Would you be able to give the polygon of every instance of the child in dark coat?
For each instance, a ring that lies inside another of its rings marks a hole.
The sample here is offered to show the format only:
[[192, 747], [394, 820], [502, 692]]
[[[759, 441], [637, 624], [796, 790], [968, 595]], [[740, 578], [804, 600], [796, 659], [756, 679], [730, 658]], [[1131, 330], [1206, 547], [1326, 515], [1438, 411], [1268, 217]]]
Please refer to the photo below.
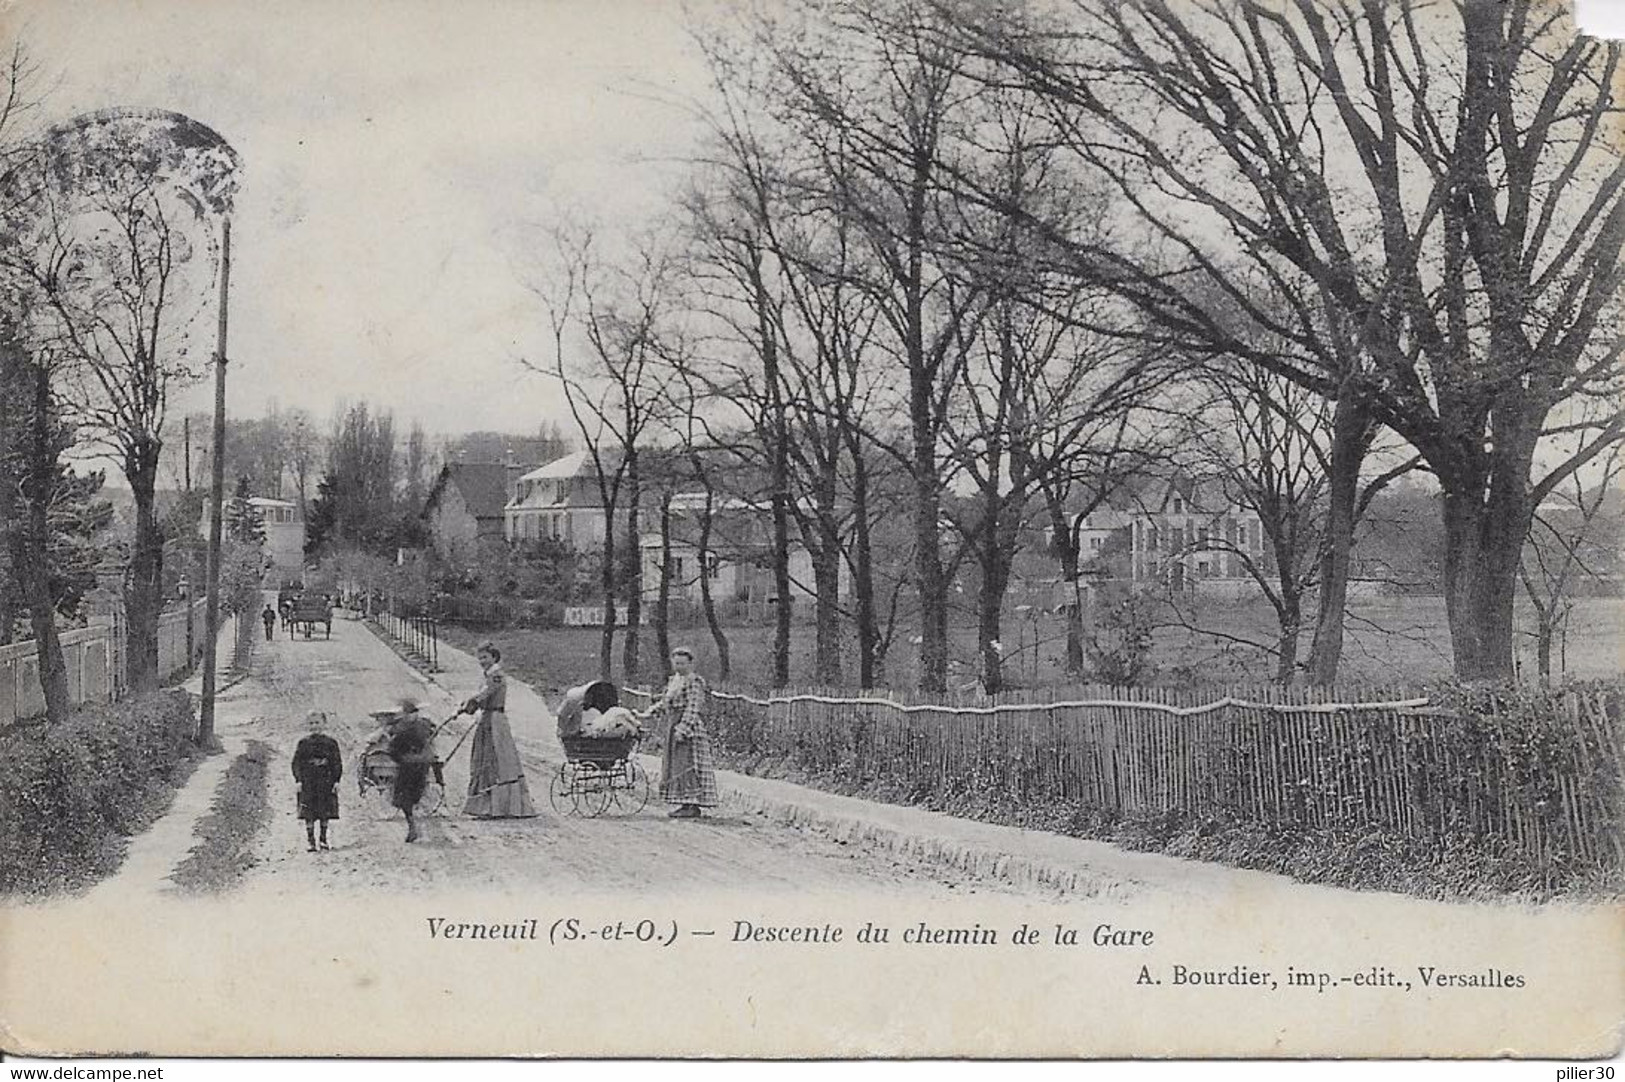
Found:
[[298, 814], [305, 824], [309, 852], [315, 852], [318, 847], [317, 827], [321, 849], [332, 849], [328, 837], [328, 821], [339, 817], [337, 786], [343, 774], [342, 758], [337, 742], [323, 732], [327, 719], [322, 712], [311, 712], [307, 718], [308, 735], [301, 739], [293, 756], [292, 767], [293, 776], [299, 783]]

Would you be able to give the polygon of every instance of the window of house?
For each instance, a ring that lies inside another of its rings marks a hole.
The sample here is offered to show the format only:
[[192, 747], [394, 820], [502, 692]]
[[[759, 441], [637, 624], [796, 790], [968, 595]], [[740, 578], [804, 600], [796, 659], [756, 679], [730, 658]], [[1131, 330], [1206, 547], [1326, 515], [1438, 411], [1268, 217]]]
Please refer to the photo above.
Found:
[[1098, 537], [1091, 538], [1091, 549], [1098, 550], [1102, 548], [1102, 538]]
[[706, 578], [713, 580], [717, 578], [720, 572], [720, 557], [714, 553], [706, 553], [705, 558]]
[[1184, 512], [1184, 503], [1183, 498], [1175, 497], [1173, 501], [1173, 512], [1179, 514]]
[[676, 556], [673, 560], [673, 577], [680, 581], [685, 580], [687, 575], [686, 566], [686, 557], [682, 556]]

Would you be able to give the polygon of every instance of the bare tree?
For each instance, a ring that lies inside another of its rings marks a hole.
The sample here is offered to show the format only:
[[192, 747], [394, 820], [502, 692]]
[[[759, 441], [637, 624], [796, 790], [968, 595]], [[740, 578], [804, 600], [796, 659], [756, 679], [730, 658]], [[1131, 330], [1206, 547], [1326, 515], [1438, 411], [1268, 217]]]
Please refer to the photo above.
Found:
[[42, 226], [28, 270], [76, 379], [65, 390], [80, 430], [117, 455], [135, 500], [136, 520], [126, 592], [129, 678], [134, 689], [150, 688], [157, 683], [157, 622], [162, 603], [162, 532], [155, 513], [154, 498], [171, 388], [198, 377], [200, 366], [189, 333], [212, 296], [212, 260], [193, 258], [198, 251], [213, 253], [214, 217], [228, 209], [238, 170], [237, 156], [216, 133], [188, 118], [169, 113], [111, 110], [80, 117], [52, 130], [46, 137], [35, 198], [40, 201]]
[[287, 433], [287, 452], [288, 464], [303, 520], [308, 520], [310, 512], [310, 497], [316, 466], [325, 457], [320, 434], [308, 411], [296, 407], [283, 414]]
[[[56, 599], [51, 587], [52, 511], [65, 475], [60, 458], [71, 442], [56, 384], [62, 377], [63, 354], [50, 331], [33, 314], [43, 302], [37, 279], [42, 217], [46, 209], [40, 175], [43, 147], [23, 136], [32, 113], [37, 109], [37, 70], [19, 44], [6, 60], [0, 109], [0, 294], [5, 300], [0, 312], [0, 503], [0, 541], [10, 574], [28, 611], [48, 721], [64, 721], [72, 707], [63, 652], [56, 625]], [[14, 611], [8, 603], [0, 613], [1, 632], [9, 639]]]
[[[1519, 579], [1534, 610], [1538, 676], [1543, 683], [1551, 681], [1553, 647], [1567, 642], [1568, 627], [1576, 601], [1577, 586], [1586, 579], [1600, 581], [1617, 555], [1619, 536], [1619, 504], [1616, 482], [1625, 468], [1625, 445], [1616, 442], [1592, 469], [1573, 475], [1567, 485], [1553, 491], [1535, 513], [1531, 531], [1519, 569]], [[1559, 660], [1566, 669], [1566, 656]]]
[[791, 484], [791, 424], [784, 369], [786, 355], [793, 351], [784, 333], [782, 283], [767, 239], [773, 211], [763, 162], [753, 146], [737, 145], [733, 182], [719, 200], [697, 193], [689, 200], [696, 251], [690, 272], [700, 294], [700, 307], [722, 326], [730, 345], [743, 348], [741, 361], [726, 350], [714, 362], [718, 370], [707, 379], [712, 395], [732, 401], [755, 430], [760, 444], [759, 462], [765, 469], [770, 525], [770, 563], [778, 599], [771, 656], [772, 686], [782, 687], [789, 683], [793, 602], [789, 571], [791, 514], [794, 500]]
[[979, 279], [965, 277], [950, 248], [958, 229], [960, 206], [942, 189], [958, 158], [973, 151], [963, 137], [975, 88], [962, 76], [959, 53], [944, 43], [937, 15], [924, 3], [861, 4], [842, 0], [810, 0], [802, 6], [817, 20], [817, 32], [764, 21], [757, 42], [773, 58], [790, 127], [814, 149], [845, 166], [824, 176], [828, 204], [854, 225], [868, 252], [857, 285], [871, 296], [880, 316], [871, 349], [894, 364], [900, 424], [869, 430], [869, 440], [889, 449], [907, 469], [912, 485], [909, 508], [920, 631], [920, 686], [929, 691], [945, 690], [948, 659], [948, 582], [940, 539], [943, 493], [949, 480], [941, 452], [946, 415], [987, 297]]
[[[1510, 678], [1517, 564], [1534, 509], [1556, 486], [1602, 452], [1625, 422], [1617, 409], [1588, 420], [1578, 449], [1535, 474], [1542, 437], [1574, 429], [1564, 404], [1604, 394], [1620, 373], [1619, 340], [1609, 327], [1621, 283], [1619, 253], [1625, 238], [1625, 163], [1610, 142], [1621, 45], [1574, 36], [1566, 7], [1532, 2], [1391, 5], [1370, 0], [1301, 0], [1177, 6], [1154, 0], [1117, 4], [1077, 0], [1073, 28], [1060, 30], [1037, 16], [1015, 20], [961, 17], [962, 42], [1047, 99], [1072, 148], [1115, 186], [1137, 230], [1121, 230], [1135, 244], [1075, 244], [1078, 272], [1117, 290], [1168, 332], [1209, 352], [1234, 354], [1339, 403], [1333, 538], [1352, 533], [1359, 437], [1375, 419], [1414, 445], [1443, 486], [1447, 544], [1445, 586], [1456, 672], [1467, 678]], [[1215, 295], [1248, 318], [1249, 335], [1205, 302]], [[1255, 281], [1269, 283], [1271, 303], [1258, 303]]]
[[1091, 334], [1083, 328], [1102, 319], [1103, 298], [1049, 258], [1047, 235], [1077, 233], [1093, 208], [1087, 194], [1056, 168], [1053, 133], [1026, 94], [992, 90], [985, 95], [983, 190], [996, 194], [992, 211], [967, 215], [960, 246], [966, 253], [966, 272], [984, 279], [988, 312], [976, 327], [968, 361], [959, 368], [959, 392], [949, 406], [945, 435], [948, 457], [973, 486], [974, 494], [952, 518], [978, 568], [977, 625], [983, 687], [990, 692], [1002, 690], [1002, 611], [1016, 555], [1027, 537], [1038, 495], [1052, 479], [1076, 472], [1084, 461], [1110, 462], [1138, 438], [1129, 421], [1154, 399], [1166, 375], [1158, 353], [1123, 339]]
[[[600, 668], [603, 678], [611, 676], [617, 596], [617, 516], [624, 512], [626, 534], [634, 562], [633, 583], [627, 593], [628, 624], [623, 649], [623, 672], [628, 679], [637, 676], [641, 587], [636, 566], [642, 481], [639, 457], [652, 433], [672, 375], [661, 354], [661, 337], [669, 316], [675, 273], [671, 254], [652, 238], [633, 245], [622, 263], [605, 258], [590, 230], [555, 234], [557, 268], [546, 297], [555, 354], [550, 372], [559, 382], [593, 468], [604, 514], [601, 581], [604, 600]], [[571, 361], [566, 339], [578, 333], [583, 346], [581, 360]]]

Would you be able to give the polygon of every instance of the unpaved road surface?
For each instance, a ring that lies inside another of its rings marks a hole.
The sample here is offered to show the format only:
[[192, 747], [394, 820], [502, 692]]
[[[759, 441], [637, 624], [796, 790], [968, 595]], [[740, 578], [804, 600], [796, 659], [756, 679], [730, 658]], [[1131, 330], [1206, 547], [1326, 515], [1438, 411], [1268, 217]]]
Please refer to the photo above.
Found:
[[[536, 884], [613, 893], [629, 888], [703, 892], [720, 888], [792, 893], [859, 888], [927, 899], [1010, 892], [1013, 888], [977, 880], [939, 865], [916, 864], [723, 806], [699, 821], [671, 821], [656, 797], [642, 813], [589, 819], [557, 814], [548, 802], [548, 782], [559, 761], [553, 718], [542, 702], [520, 686], [510, 692], [510, 715], [539, 817], [523, 820], [477, 820], [461, 815], [462, 794], [466, 793], [470, 742], [464, 742], [446, 766], [445, 805], [424, 818], [424, 838], [404, 844], [404, 821], [382, 793], [357, 794], [354, 759], [373, 723], [368, 712], [390, 708], [401, 695], [414, 695], [434, 722], [444, 721], [477, 686], [466, 671], [440, 675], [444, 688], [425, 682], [359, 621], [335, 620], [331, 640], [278, 637], [256, 645], [255, 675], [234, 691], [243, 698], [221, 731], [229, 739], [262, 741], [276, 750], [270, 774], [271, 823], [254, 845], [255, 864], [238, 889], [249, 894], [493, 890]], [[346, 776], [340, 788], [341, 818], [333, 824], [334, 850], [310, 854], [294, 810], [296, 790], [288, 763], [310, 710], [323, 710], [332, 720], [329, 730], [346, 753]], [[473, 719], [463, 716], [446, 727], [436, 744], [444, 757]]]

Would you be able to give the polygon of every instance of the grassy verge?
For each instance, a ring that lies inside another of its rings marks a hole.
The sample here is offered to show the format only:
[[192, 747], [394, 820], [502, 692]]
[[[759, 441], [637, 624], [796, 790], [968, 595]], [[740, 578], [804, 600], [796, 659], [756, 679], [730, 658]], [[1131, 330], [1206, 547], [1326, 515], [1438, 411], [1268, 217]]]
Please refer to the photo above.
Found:
[[123, 861], [129, 837], [147, 828], [169, 808], [177, 788], [185, 783], [202, 754], [193, 741], [196, 724], [191, 698], [173, 689], [116, 703], [85, 706], [59, 726], [44, 723], [13, 726], [0, 733], [0, 886], [0, 894], [53, 894], [85, 888], [115, 872]]
[[[1341, 676], [1343, 684], [1411, 685], [1449, 678], [1451, 655], [1443, 602], [1439, 597], [1359, 599], [1351, 602]], [[504, 649], [504, 667], [544, 688], [566, 688], [598, 676], [601, 629], [594, 627], [474, 631], [442, 624], [442, 639], [466, 650], [488, 637]], [[1268, 682], [1275, 668], [1272, 658], [1178, 625], [1172, 613], [1159, 611], [1152, 656], [1156, 670], [1151, 682], [1168, 687], [1223, 687]], [[1006, 683], [1012, 688], [1060, 688], [1080, 683], [1064, 671], [1065, 622], [1054, 614], [1036, 614], [1027, 619], [1007, 618], [1004, 633]], [[1621, 673], [1619, 646], [1625, 635], [1625, 599], [1583, 598], [1577, 601], [1566, 649], [1568, 679], [1612, 679]], [[1275, 616], [1264, 602], [1206, 600], [1178, 616], [1195, 626], [1270, 645], [1275, 641]], [[731, 687], [767, 687], [771, 676], [772, 625], [757, 624], [727, 627], [732, 665]], [[975, 625], [960, 619], [949, 628], [950, 682], [955, 687], [975, 684], [980, 667]], [[882, 674], [882, 686], [905, 690], [917, 685], [910, 629], [893, 643]], [[800, 619], [791, 629], [791, 682], [798, 687], [814, 683], [814, 629]], [[673, 628], [671, 641], [694, 649], [697, 669], [715, 682], [719, 670], [716, 647], [706, 627]], [[1518, 661], [1526, 673], [1534, 673], [1532, 615], [1523, 605], [1518, 606]], [[642, 683], [654, 679], [660, 668], [652, 626], [640, 632]], [[612, 680], [625, 684], [621, 663], [625, 629], [617, 629]], [[843, 664], [848, 683], [855, 684], [857, 669], [853, 643], [848, 633]]]
[[172, 880], [180, 890], [193, 893], [211, 893], [226, 890], [236, 885], [255, 863], [251, 850], [254, 838], [270, 819], [266, 771], [273, 749], [260, 741], [251, 741], [246, 751], [232, 762], [218, 787], [208, 815], [198, 822], [194, 831], [199, 840], [186, 859], [174, 872]]

